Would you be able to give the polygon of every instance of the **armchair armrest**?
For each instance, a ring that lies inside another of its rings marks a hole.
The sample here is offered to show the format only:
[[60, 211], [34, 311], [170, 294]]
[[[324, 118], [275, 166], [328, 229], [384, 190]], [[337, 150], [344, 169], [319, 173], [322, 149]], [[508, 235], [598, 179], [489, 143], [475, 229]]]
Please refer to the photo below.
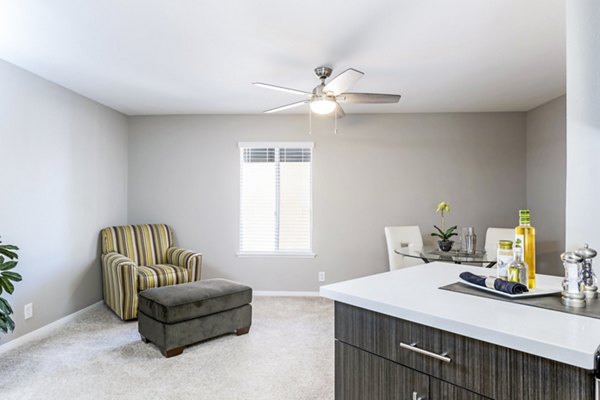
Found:
[[137, 265], [134, 261], [127, 257], [119, 253], [113, 252], [109, 252], [103, 256], [103, 262], [110, 268], [115, 268], [119, 266], [129, 264], [137, 267]]
[[197, 281], [201, 279], [202, 255], [201, 253], [197, 253], [192, 251], [177, 247], [171, 247], [167, 249], [166, 257], [168, 263], [188, 269], [188, 282]]
[[127, 257], [115, 252], [110, 252], [102, 256], [103, 295], [105, 303], [120, 317], [124, 320], [133, 319], [137, 317], [138, 300], [137, 291], [138, 286], [137, 275], [137, 266], [135, 262]]

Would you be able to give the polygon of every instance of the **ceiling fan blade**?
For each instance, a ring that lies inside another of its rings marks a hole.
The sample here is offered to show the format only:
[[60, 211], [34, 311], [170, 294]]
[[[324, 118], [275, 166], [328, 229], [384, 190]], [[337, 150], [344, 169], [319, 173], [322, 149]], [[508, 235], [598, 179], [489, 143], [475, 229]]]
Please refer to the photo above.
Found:
[[303, 105], [309, 103], [309, 100], [305, 100], [303, 101], [297, 102], [282, 106], [268, 110], [264, 111], [264, 113], [272, 113], [281, 111], [289, 109]]
[[312, 93], [300, 90], [283, 87], [264, 83], [258, 82], [254, 82], [253, 85], [260, 87], [266, 88], [294, 94], [306, 95], [307, 96], [312, 96]]
[[336, 95], [341, 93], [348, 89], [362, 77], [364, 73], [354, 69], [353, 68], [349, 68], [332, 79], [323, 89], [324, 92], [331, 92]]
[[366, 93], [343, 93], [337, 96], [336, 95], [336, 100], [351, 103], [369, 103], [373, 104], [386, 103], [396, 103], [400, 101], [401, 96], [392, 94]]

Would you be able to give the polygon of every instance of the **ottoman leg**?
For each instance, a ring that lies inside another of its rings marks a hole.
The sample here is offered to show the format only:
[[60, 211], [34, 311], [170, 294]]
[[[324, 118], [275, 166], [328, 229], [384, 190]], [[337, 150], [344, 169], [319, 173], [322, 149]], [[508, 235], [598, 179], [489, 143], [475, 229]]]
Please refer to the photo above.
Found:
[[236, 335], [238, 336], [243, 335], [249, 333], [250, 327], [249, 325], [248, 327], [242, 328], [236, 330]]
[[185, 347], [179, 347], [172, 349], [168, 350], [164, 349], [161, 349], [161, 353], [167, 358], [168, 358], [179, 355], [183, 352], [184, 348]]
[[142, 335], [140, 335], [141, 339], [144, 343], [149, 343], [149, 340], [145, 337]]

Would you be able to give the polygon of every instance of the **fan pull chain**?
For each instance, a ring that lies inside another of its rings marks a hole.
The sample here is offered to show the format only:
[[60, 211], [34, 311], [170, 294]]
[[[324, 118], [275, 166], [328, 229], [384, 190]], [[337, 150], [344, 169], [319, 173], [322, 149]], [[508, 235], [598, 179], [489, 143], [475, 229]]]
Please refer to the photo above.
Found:
[[334, 126], [334, 134], [336, 134], [338, 133], [337, 124], [338, 114], [337, 109], [338, 111], [337, 105], [335, 109]]
[[309, 135], [312, 135], [312, 113], [310, 107], [309, 108]]

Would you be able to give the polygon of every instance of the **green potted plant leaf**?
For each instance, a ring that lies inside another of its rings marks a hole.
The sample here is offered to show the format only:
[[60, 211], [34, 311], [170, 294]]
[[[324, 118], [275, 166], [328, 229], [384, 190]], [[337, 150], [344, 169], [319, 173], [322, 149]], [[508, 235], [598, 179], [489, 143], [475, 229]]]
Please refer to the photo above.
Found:
[[[0, 240], [0, 295], [5, 291], [9, 294], [14, 293], [14, 287], [13, 282], [18, 282], [22, 280], [21, 275], [10, 270], [15, 268], [18, 262], [18, 255], [15, 251], [19, 250], [17, 246], [1, 244]], [[7, 300], [2, 297], [0, 297], [0, 331], [7, 333], [14, 330], [15, 324], [11, 317], [13, 311]]]
[[450, 251], [452, 247], [454, 242], [450, 238], [457, 235], [456, 231], [457, 227], [456, 225], [451, 227], [447, 229], [445, 227], [445, 213], [450, 212], [450, 207], [449, 203], [445, 202], [440, 202], [437, 207], [436, 212], [441, 212], [441, 228], [436, 225], [433, 227], [438, 231], [431, 233], [431, 236], [435, 236], [440, 238], [437, 243], [440, 250], [445, 252]]

